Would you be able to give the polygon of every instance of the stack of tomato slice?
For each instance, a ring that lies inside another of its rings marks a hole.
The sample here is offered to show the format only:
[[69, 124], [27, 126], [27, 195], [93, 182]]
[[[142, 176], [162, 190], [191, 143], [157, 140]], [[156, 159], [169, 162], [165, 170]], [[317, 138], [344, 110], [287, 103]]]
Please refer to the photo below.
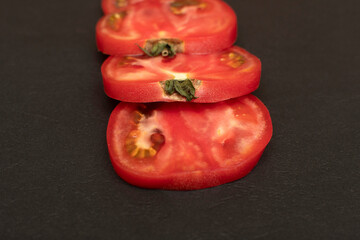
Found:
[[236, 39], [236, 17], [232, 9], [222, 0], [103, 0], [102, 5], [105, 16], [99, 20], [96, 29], [97, 44], [100, 51], [111, 56], [103, 63], [102, 72], [105, 92], [108, 96], [121, 101], [110, 116], [107, 133], [107, 139], [111, 161], [116, 171], [125, 181], [140, 187], [181, 190], [191, 190], [215, 186], [236, 180], [246, 175], [256, 164], [272, 136], [272, 126], [269, 112], [259, 99], [249, 94], [258, 88], [261, 74], [261, 64], [259, 59], [242, 48], [232, 45]]

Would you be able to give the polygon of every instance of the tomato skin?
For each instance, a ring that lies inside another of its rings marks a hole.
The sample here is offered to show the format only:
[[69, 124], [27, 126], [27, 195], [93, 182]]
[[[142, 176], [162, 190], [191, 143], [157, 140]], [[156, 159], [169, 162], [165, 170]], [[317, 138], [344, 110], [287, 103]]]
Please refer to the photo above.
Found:
[[[195, 95], [197, 99], [192, 100], [192, 102], [201, 103], [216, 102], [249, 94], [258, 88], [260, 82], [261, 70], [261, 63], [258, 58], [245, 50], [235, 46], [224, 51], [209, 55], [194, 56], [194, 55], [179, 54], [175, 59], [171, 60], [167, 63], [158, 63], [161, 57], [149, 59], [150, 62], [154, 69], [143, 68], [149, 72], [155, 72], [158, 74], [157, 78], [153, 77], [146, 78], [139, 73], [138, 77], [132, 81], [119, 79], [111, 75], [116, 73], [120, 76], [122, 72], [114, 67], [114, 62], [121, 61], [124, 57], [118, 56], [114, 57], [110, 57], [102, 64], [102, 73], [105, 92], [109, 97], [123, 101], [130, 102], [154, 102], [163, 101], [167, 102], [178, 101], [185, 101], [185, 99], [173, 99], [166, 96], [159, 82], [171, 79], [171, 75], [163, 74], [156, 69], [162, 69], [165, 71], [171, 70], [175, 72], [188, 71], [192, 78], [202, 81], [200, 86], [196, 91]], [[246, 63], [238, 68], [222, 67], [220, 60], [226, 52], [233, 52], [241, 54], [245, 59]], [[181, 68], [173, 69], [178, 65], [185, 65]], [[196, 69], [194, 71], [188, 66], [192, 66]], [[123, 71], [127, 71], [126, 67]]]
[[[117, 173], [122, 179], [131, 184], [139, 187], [157, 189], [180, 190], [193, 190], [212, 187], [237, 180], [245, 176], [255, 167], [261, 156], [272, 135], [272, 125], [270, 116], [268, 110], [259, 99], [252, 95], [249, 95], [234, 99], [231, 99], [221, 103], [205, 104], [177, 103], [168, 103], [159, 106], [166, 112], [166, 118], [173, 124], [175, 129], [182, 124], [183, 120], [179, 121], [179, 109], [184, 109], [191, 112], [206, 111], [204, 112], [215, 111], [220, 106], [229, 106], [236, 107], [238, 103], [243, 114], [248, 114], [251, 118], [243, 120], [247, 123], [255, 120], [253, 115], [260, 114], [261, 124], [257, 125], [263, 130], [255, 129], [249, 129], [250, 133], [256, 135], [256, 138], [251, 142], [249, 150], [244, 153], [234, 153], [237, 160], [233, 161], [228, 165], [221, 161], [220, 165], [214, 164], [210, 164], [212, 156], [209, 148], [201, 148], [205, 155], [199, 160], [196, 156], [191, 160], [185, 158], [183, 164], [179, 163], [176, 156], [171, 156], [167, 159], [149, 159], [141, 160], [133, 159], [125, 154], [122, 149], [124, 144], [121, 140], [132, 127], [128, 122], [130, 113], [140, 105], [132, 103], [120, 103], [114, 110], [110, 118], [107, 131], [107, 139], [110, 158], [114, 168]], [[209, 167], [187, 171], [182, 169], [183, 166], [200, 160], [203, 161], [209, 161]], [[171, 148], [171, 141], [182, 141], [186, 135], [191, 136], [198, 133], [195, 127], [193, 132], [184, 132], [183, 136], [175, 135], [175, 139], [166, 143], [164, 148]], [[202, 136], [197, 135], [194, 137], [189, 137], [187, 141], [196, 143]], [[221, 115], [209, 120], [220, 121], [228, 121]], [[148, 172], [146, 167], [142, 168], [142, 164], [146, 166], [154, 167], [158, 170]], [[166, 168], [161, 165], [164, 162], [171, 166]], [[256, 105], [254, 109], [245, 109], [252, 105]], [[190, 116], [190, 120], [199, 119], [194, 116]], [[180, 154], [182, 149], [178, 149], [175, 154]], [[205, 135], [203, 145], [207, 144]], [[235, 136], [239, 138], [243, 138], [240, 134]], [[169, 125], [164, 125], [165, 128], [169, 128]], [[133, 160], [135, 165], [130, 166]], [[245, 102], [251, 102], [246, 106]], [[210, 127], [209, 131], [213, 131]]]
[[[142, 15], [137, 16], [139, 9], [157, 9], [158, 13], [154, 13], [155, 16], [162, 15], [156, 19], [156, 24], [152, 22], [152, 18], [146, 19], [145, 22], [139, 23], [132, 20], [124, 20], [126, 23], [120, 32], [112, 31], [107, 28], [107, 20], [110, 15], [106, 15], [99, 20], [96, 26], [96, 40], [99, 51], [109, 55], [139, 55], [143, 54], [142, 50], [137, 45], [144, 47], [147, 40], [156, 39], [177, 39], [184, 42], [184, 53], [190, 53], [203, 54], [220, 51], [229, 47], [235, 42], [237, 35], [237, 22], [235, 13], [225, 2], [218, 0], [202, 0], [210, 4], [216, 4], [217, 7], [212, 7], [210, 11], [209, 19], [213, 19], [217, 17], [223, 21], [226, 19], [226, 26], [218, 29], [208, 25], [204, 19], [207, 19], [201, 14], [198, 20], [196, 14], [191, 13], [194, 18], [190, 23], [182, 20], [184, 25], [183, 28], [187, 30], [191, 26], [198, 24], [203, 31], [200, 33], [197, 31], [179, 30], [180, 24], [180, 17], [172, 15], [166, 4], [169, 4], [170, 0], [157, 1], [140, 1], [135, 4], [122, 8], [121, 11], [127, 11], [136, 15], [133, 19], [141, 19]], [[159, 32], [166, 32], [165, 36], [156, 34]], [[217, 9], [219, 5], [222, 9]]]
[[178, 190], [182, 191], [187, 190], [196, 190], [218, 186], [227, 183], [235, 181], [246, 176], [257, 164], [263, 152], [262, 150], [260, 153], [243, 163], [231, 168], [214, 171], [202, 171], [200, 177], [197, 172], [191, 172], [183, 174], [174, 174], [170, 176], [152, 175], [145, 175], [129, 171], [123, 168], [117, 164], [116, 159], [111, 161], [116, 172], [122, 179], [131, 184], [139, 187], [153, 189]]

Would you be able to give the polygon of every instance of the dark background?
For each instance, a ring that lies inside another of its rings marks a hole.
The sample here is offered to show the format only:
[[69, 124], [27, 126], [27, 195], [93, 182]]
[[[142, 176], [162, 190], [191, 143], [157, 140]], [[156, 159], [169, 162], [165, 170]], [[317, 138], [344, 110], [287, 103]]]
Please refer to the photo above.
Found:
[[128, 185], [115, 174], [109, 160], [105, 137], [108, 117], [118, 102], [107, 98], [103, 92], [100, 67], [105, 57], [97, 52], [94, 37], [94, 27], [101, 14], [100, 1], [79, 0], [63, 1], [45, 0], [23, 1], [2, 1], [0, 9], [0, 137], [0, 239], [250, 239], [360, 239], [360, 78], [359, 19], [360, 0], [292, 0], [227, 0], [238, 15], [238, 44], [261, 58], [263, 65], [262, 84], [255, 93], [268, 107], [273, 120], [274, 135], [257, 167], [246, 177], [241, 180], [210, 189], [185, 192], [147, 190]]

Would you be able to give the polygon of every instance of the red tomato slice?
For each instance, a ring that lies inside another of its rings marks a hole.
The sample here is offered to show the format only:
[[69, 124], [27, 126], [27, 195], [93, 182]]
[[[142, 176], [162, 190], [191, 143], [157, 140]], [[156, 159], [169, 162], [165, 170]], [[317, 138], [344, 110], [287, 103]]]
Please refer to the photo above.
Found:
[[148, 188], [187, 190], [206, 188], [215, 186], [236, 180], [247, 175], [257, 163], [264, 149], [272, 137], [272, 126], [270, 116], [265, 106], [253, 94], [242, 97], [212, 104], [172, 103], [154, 103], [148, 104], [120, 103], [111, 114], [107, 131], [107, 140], [111, 160], [115, 170], [121, 178], [133, 185]]
[[195, 97], [198, 97], [191, 101], [200, 103], [209, 102], [216, 102], [248, 94], [252, 92], [258, 88], [261, 74], [261, 63], [259, 59], [245, 50], [238, 47], [232, 47], [223, 51], [207, 55], [196, 55], [178, 54], [175, 58], [149, 57], [135, 57], [113, 56], [108, 58], [104, 63], [102, 67], [102, 72], [105, 92], [109, 97], [128, 102], [186, 101], [186, 98], [176, 93], [170, 95], [166, 93], [164, 84], [166, 80], [176, 79], [182, 80], [187, 78], [191, 80], [195, 89]]
[[143, 53], [137, 45], [147, 49], [151, 49], [156, 41], [161, 39], [175, 46], [177, 52], [196, 53], [207, 53], [219, 51], [229, 47], [235, 42], [237, 29], [236, 16], [234, 12], [225, 2], [218, 0], [161, 0], [153, 1], [137, 1], [124, 7], [118, 12], [107, 15], [100, 19], [96, 27], [96, 34], [98, 49], [106, 54], [113, 55], [138, 55]]

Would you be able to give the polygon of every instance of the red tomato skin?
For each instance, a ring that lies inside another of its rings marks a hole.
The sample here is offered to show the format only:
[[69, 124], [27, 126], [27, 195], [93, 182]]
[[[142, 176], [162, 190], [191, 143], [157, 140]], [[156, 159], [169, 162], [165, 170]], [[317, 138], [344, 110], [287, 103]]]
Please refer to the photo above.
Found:
[[246, 176], [257, 164], [263, 152], [262, 150], [260, 153], [243, 163], [231, 168], [212, 171], [205, 171], [201, 172], [201, 177], [195, 172], [190, 172], [186, 174], [174, 174], [170, 176], [150, 175], [141, 175], [135, 172], [128, 171], [117, 164], [117, 162], [111, 158], [112, 164], [117, 174], [124, 180], [130, 184], [138, 187], [152, 189], [177, 190], [181, 191], [190, 190], [196, 190], [218, 186], [227, 183], [235, 181]]
[[[261, 74], [261, 61], [253, 55], [238, 47], [233, 47], [234, 49], [238, 49], [253, 61], [251, 71], [243, 71], [239, 74], [237, 74], [237, 79], [228, 79], [225, 74], [223, 81], [202, 81], [201, 86], [196, 92], [195, 96], [199, 98], [190, 101], [196, 103], [208, 103], [217, 102], [249, 94], [254, 91], [259, 87]], [[142, 81], [117, 81], [112, 79], [107, 73], [106, 69], [113, 57], [109, 57], [102, 65], [102, 71], [104, 90], [109, 97], [122, 101], [129, 102], [172, 102], [175, 101], [164, 97], [163, 89], [160, 87], [158, 82]], [[186, 101], [184, 98], [182, 101]]]
[[273, 132], [271, 117], [265, 105], [256, 97], [250, 94], [239, 98], [227, 100], [229, 102], [238, 100], [244, 98], [248, 98], [255, 102], [263, 114], [264, 120], [266, 124], [265, 127], [266, 130], [257, 144], [257, 149], [250, 154], [247, 159], [243, 160], [235, 166], [210, 170], [181, 173], [174, 173], [165, 175], [153, 174], [147, 174], [136, 172], [123, 166], [116, 155], [115, 145], [119, 143], [113, 143], [112, 139], [114, 138], [115, 133], [113, 130], [118, 123], [116, 120], [116, 116], [121, 110], [123, 104], [129, 104], [127, 103], [120, 103], [114, 110], [110, 117], [107, 132], [107, 140], [110, 158], [115, 171], [121, 178], [130, 184], [139, 187], [153, 189], [178, 190], [195, 190], [213, 187], [238, 180], [246, 176], [257, 164], [265, 148], [271, 139]]
[[[180, 33], [173, 33], [173, 36], [169, 36], [166, 38], [175, 38], [184, 41], [184, 53], [197, 54], [204, 54], [217, 52], [230, 47], [235, 43], [237, 36], [237, 18], [233, 10], [224, 2], [215, 0], [213, 1], [221, 2], [231, 20], [231, 23], [228, 28], [223, 29], [215, 34], [210, 32], [206, 36], [187, 37], [189, 36], [182, 37]], [[96, 41], [98, 50], [103, 53], [109, 55], [142, 55], [143, 51], [137, 46], [144, 46], [147, 40], [152, 39], [151, 37], [144, 36], [144, 35], [136, 39], [119, 39], [110, 34], [106, 34], [101, 30], [105, 24], [106, 18], [108, 16], [103, 16], [98, 22], [96, 26]], [[160, 1], [152, 1], [158, 3]], [[211, 31], [210, 27], [208, 31]]]

